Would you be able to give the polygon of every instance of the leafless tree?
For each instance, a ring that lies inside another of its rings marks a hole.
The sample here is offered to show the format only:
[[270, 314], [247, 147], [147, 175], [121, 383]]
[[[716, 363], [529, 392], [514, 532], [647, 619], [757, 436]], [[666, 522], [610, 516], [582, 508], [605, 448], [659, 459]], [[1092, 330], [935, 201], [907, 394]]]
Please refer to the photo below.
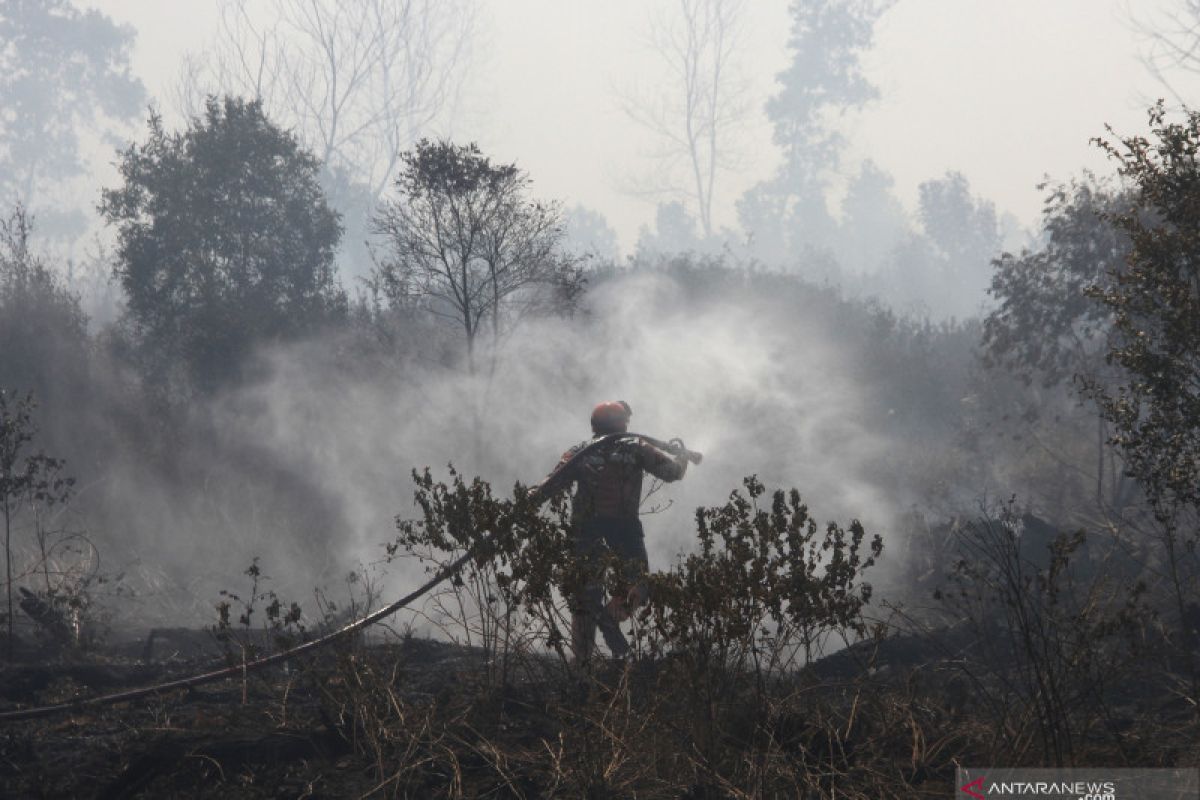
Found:
[[652, 95], [633, 93], [622, 99], [623, 110], [633, 120], [653, 133], [662, 146], [654, 155], [661, 169], [649, 186], [649, 193], [668, 193], [685, 200], [694, 207], [706, 236], [713, 234], [712, 209], [718, 175], [736, 164], [736, 133], [745, 121], [749, 105], [745, 82], [738, 80], [735, 67], [743, 31], [740, 22], [747, 10], [746, 0], [676, 0], [673, 12], [651, 15], [650, 43], [669, 69], [670, 79], [663, 91]]
[[475, 21], [475, 0], [262, 0], [220, 0], [220, 32], [209, 50], [186, 57], [175, 103], [182, 112], [195, 117], [209, 94], [230, 93], [261, 100], [270, 118], [293, 131], [329, 167], [366, 186], [377, 199], [392, 180], [401, 152], [431, 128], [445, 122], [452, 113], [466, 73]]
[[1180, 88], [1179, 81], [1183, 74], [1200, 75], [1200, 0], [1175, 0], [1172, 6], [1148, 17], [1144, 12], [1144, 6], [1128, 3], [1124, 12], [1130, 26], [1143, 41], [1139, 56], [1146, 69], [1171, 95], [1180, 106], [1192, 105]]

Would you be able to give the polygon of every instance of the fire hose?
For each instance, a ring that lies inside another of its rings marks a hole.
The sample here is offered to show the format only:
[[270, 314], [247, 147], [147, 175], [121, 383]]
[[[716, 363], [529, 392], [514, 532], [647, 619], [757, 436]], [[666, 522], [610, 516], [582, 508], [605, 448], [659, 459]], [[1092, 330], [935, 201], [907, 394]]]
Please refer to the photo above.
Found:
[[[174, 690], [191, 688], [229, 678], [241, 677], [253, 672], [306, 655], [370, 626], [396, 613], [454, 575], [475, 557], [477, 549], [491, 540], [488, 535], [416, 589], [391, 604], [321, 637], [280, 652], [246, 662], [147, 687], [68, 701], [50, 705], [0, 712], [0, 723], [46, 717], [61, 713], [131, 701]], [[679, 438], [665, 442], [641, 434], [617, 433], [597, 437], [560, 465], [535, 491], [543, 500], [562, 487], [571, 467], [584, 457], [622, 438], [636, 438], [699, 465], [702, 454], [686, 449]]]

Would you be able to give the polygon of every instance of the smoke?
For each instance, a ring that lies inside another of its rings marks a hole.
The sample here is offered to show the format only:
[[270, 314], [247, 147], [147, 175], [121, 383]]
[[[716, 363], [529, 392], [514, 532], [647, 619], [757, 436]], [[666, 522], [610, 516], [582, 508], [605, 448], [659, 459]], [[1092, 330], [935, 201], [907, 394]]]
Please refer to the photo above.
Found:
[[[721, 504], [752, 473], [770, 488], [797, 488], [818, 522], [862, 520], [868, 531], [885, 536], [885, 556], [895, 543], [889, 531], [912, 500], [895, 456], [914, 433], [879, 411], [890, 380], [863, 356], [873, 334], [863, 328], [868, 312], [824, 290], [781, 277], [777, 286], [724, 268], [706, 275], [635, 270], [600, 277], [589, 292], [585, 309], [574, 318], [528, 318], [502, 345], [493, 363], [485, 356], [475, 376], [460, 368], [414, 360], [369, 362], [345, 331], [263, 350], [250, 380], [193, 410], [186, 429], [168, 438], [169, 458], [148, 458], [146, 450], [162, 433], [132, 443], [111, 432], [98, 483], [89, 490], [92, 525], [109, 568], [136, 575], [143, 604], [113, 609], [149, 624], [210, 624], [221, 588], [245, 594], [250, 580], [241, 574], [256, 556], [280, 596], [305, 602], [315, 586], [338, 593], [348, 570], [381, 561], [399, 516], [415, 517], [411, 471], [428, 466], [443, 479], [451, 462], [462, 474], [488, 479], [498, 494], [545, 477], [568, 447], [590, 437], [589, 410], [600, 400], [625, 399], [635, 411], [630, 429], [662, 438], [679, 437], [706, 457], [679, 482], [664, 485], [650, 498], [645, 523], [651, 568], [663, 569], [695, 545], [694, 508]], [[381, 586], [388, 598], [424, 578], [417, 565], [386, 566]]]
[[[798, 487], [820, 520], [860, 518], [876, 528], [891, 516], [892, 501], [866, 478], [867, 469], [887, 450], [888, 441], [865, 427], [862, 394], [838, 348], [817, 325], [792, 316], [794, 309], [750, 305], [740, 298], [697, 301], [673, 278], [660, 274], [632, 274], [610, 280], [593, 290], [584, 318], [528, 320], [505, 344], [492, 369], [485, 365], [476, 376], [443, 367], [399, 366], [349, 381], [320, 341], [266, 352], [259, 379], [219, 403], [216, 426], [225, 445], [249, 448], [304, 479], [330, 524], [325, 545], [345, 563], [376, 561], [394, 530], [394, 516], [414, 514], [410, 470], [428, 466], [444, 477], [449, 462], [467, 475], [480, 475], [503, 493], [517, 481], [529, 484], [541, 479], [569, 446], [589, 437], [589, 409], [600, 399], [625, 399], [635, 409], [631, 429], [664, 438], [678, 436], [707, 457], [680, 482], [662, 487], [650, 504], [665, 508], [645, 519], [652, 566], [662, 568], [692, 544], [694, 507], [719, 503], [754, 472], [769, 486]], [[274, 569], [318, 580], [327, 566], [262, 536], [232, 536], [228, 546], [250, 557], [252, 545], [273, 550]]]

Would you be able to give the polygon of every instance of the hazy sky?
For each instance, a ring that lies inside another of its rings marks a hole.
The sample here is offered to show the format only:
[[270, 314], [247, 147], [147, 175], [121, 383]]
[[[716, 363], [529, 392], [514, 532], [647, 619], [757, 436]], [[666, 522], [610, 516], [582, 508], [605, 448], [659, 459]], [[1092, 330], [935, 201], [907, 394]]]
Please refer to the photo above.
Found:
[[[1068, 177], [1085, 167], [1110, 171], [1088, 138], [1102, 134], [1107, 122], [1123, 133], [1143, 130], [1147, 102], [1162, 92], [1137, 61], [1137, 40], [1119, 0], [900, 0], [879, 22], [876, 47], [867, 58], [868, 74], [881, 91], [881, 100], [846, 121], [855, 160], [870, 157], [894, 175], [901, 199], [912, 208], [920, 182], [956, 169], [967, 176], [974, 189], [1029, 226], [1036, 221], [1042, 198], [1035, 185], [1045, 176]], [[641, 225], [653, 220], [654, 205], [625, 191], [644, 170], [654, 143], [621, 112], [620, 97], [637, 86], [653, 87], [661, 81], [661, 69], [645, 42], [650, 7], [666, 0], [608, 0], [602, 3], [573, 0], [481, 0], [480, 49], [458, 136], [477, 139], [493, 156], [518, 162], [534, 178], [537, 195], [581, 203], [602, 212], [617, 230], [628, 253]], [[789, 56], [786, 47], [789, 19], [785, 0], [751, 0], [741, 70], [749, 84], [756, 118], [747, 125], [742, 169], [718, 182], [718, 222], [734, 224], [733, 202], [744, 189], [769, 175], [776, 159], [762, 105]], [[139, 29], [135, 67], [155, 97], [165, 97], [177, 76], [181, 53], [202, 47], [215, 28], [215, 2], [146, 0], [94, 0], [89, 4]], [[1170, 5], [1170, 0], [1137, 3], [1141, 14]]]

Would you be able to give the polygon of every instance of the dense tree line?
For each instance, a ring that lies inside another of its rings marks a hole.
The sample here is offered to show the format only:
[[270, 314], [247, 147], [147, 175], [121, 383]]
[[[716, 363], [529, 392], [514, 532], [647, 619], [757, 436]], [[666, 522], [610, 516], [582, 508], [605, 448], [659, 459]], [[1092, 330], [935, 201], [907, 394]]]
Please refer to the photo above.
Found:
[[[31, 388], [43, 399], [44, 414], [65, 417], [72, 398], [88, 393], [102, 402], [135, 405], [131, 379], [159, 401], [211, 396], [253, 380], [255, 354], [276, 345], [325, 338], [365, 358], [422, 359], [471, 372], [476, 341], [484, 331], [493, 350], [530, 313], [568, 314], [586, 303], [588, 285], [602, 286], [632, 272], [610, 263], [583, 270], [565, 242], [561, 207], [532, 195], [530, 179], [516, 165], [492, 163], [476, 146], [424, 141], [404, 155], [394, 197], [376, 209], [378, 266], [372, 281], [351, 295], [337, 277], [335, 256], [342, 228], [319, 183], [321, 163], [267, 117], [256, 101], [214, 98], [181, 132], [170, 132], [152, 116], [146, 140], [122, 152], [120, 184], [106, 191], [101, 210], [120, 238], [113, 268], [127, 302], [121, 325], [89, 333], [78, 301], [35, 253], [28, 214], [18, 210], [4, 229], [3, 290], [6, 384]], [[1090, 480], [1103, 484], [1105, 471], [1118, 476], [1096, 494], [1115, 507], [1131, 498], [1125, 472], [1104, 440], [1145, 443], [1150, 417], [1171, 432], [1190, 419], [1181, 411], [1166, 418], [1159, 392], [1131, 376], [1167, 374], [1184, 360], [1144, 366], [1159, 350], [1130, 350], [1147, 324], [1171, 310], [1128, 305], [1141, 294], [1122, 288], [1141, 273], [1124, 270], [1142, 226], [1153, 226], [1185, 192], [1110, 190], [1087, 180], [1049, 188], [1042, 246], [996, 260], [992, 291], [999, 306], [983, 323], [933, 324], [783, 272], [731, 264], [719, 256], [641, 256], [632, 269], [665, 274], [690, 296], [794, 309], [821, 324], [865, 382], [878, 387], [869, 407], [911, 440], [937, 436], [954, 456], [939, 469], [962, 476], [988, 471], [971, 463], [989, 448], [1033, 437], [1076, 458], [1083, 419], [1100, 425], [1100, 446]], [[994, 247], [995, 218], [987, 206], [973, 205], [963, 180], [951, 179], [922, 193], [938, 258]], [[1129, 179], [1178, 178], [1181, 163], [1167, 150], [1126, 155]], [[1188, 498], [1179, 479], [1123, 445], [1142, 468], [1134, 477], [1168, 486], [1171, 497]], [[1187, 127], [1171, 127], [1158, 116], [1163, 147], [1187, 147]], [[1097, 418], [1071, 405], [1077, 379], [1102, 412]], [[1005, 370], [982, 371], [975, 362], [975, 342], [981, 342], [986, 363]], [[1004, 371], [1015, 372], [1025, 386], [1003, 382]], [[1038, 476], [1024, 476], [1022, 487], [1046, 485]], [[1164, 326], [1163, 337], [1181, 330], [1179, 322]], [[427, 334], [396, 337], [402, 328]], [[1169, 347], [1188, 352], [1186, 339]]]

